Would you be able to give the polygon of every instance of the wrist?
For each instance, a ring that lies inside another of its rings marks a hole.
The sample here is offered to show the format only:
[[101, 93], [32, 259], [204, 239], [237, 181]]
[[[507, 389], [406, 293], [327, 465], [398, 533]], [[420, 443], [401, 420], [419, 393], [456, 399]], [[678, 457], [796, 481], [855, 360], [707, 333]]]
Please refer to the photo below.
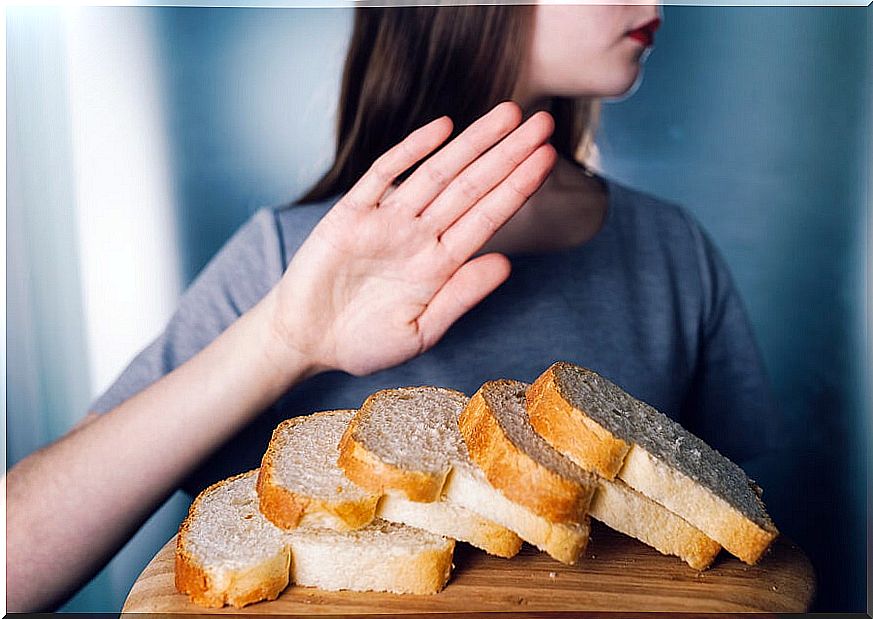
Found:
[[295, 384], [332, 368], [321, 361], [315, 352], [302, 345], [306, 340], [303, 334], [298, 332], [298, 328], [284, 319], [283, 313], [287, 313], [288, 309], [280, 306], [277, 289], [273, 288], [252, 311], [260, 314], [258, 323], [262, 326], [261, 342], [265, 360], [276, 373], [279, 380], [285, 379], [288, 383], [286, 389]]

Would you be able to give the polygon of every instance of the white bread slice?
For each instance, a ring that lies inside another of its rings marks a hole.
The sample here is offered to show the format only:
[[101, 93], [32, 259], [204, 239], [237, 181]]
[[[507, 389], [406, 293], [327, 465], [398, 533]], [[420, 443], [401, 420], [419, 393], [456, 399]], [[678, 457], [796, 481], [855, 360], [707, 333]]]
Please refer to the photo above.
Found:
[[587, 518], [579, 523], [554, 523], [521, 505], [510, 500], [490, 484], [480, 469], [472, 464], [454, 466], [445, 488], [446, 499], [510, 529], [524, 540], [545, 552], [555, 559], [566, 564], [574, 564], [586, 547], [589, 538], [590, 530]]
[[597, 487], [597, 477], [582, 470], [549, 446], [530, 426], [524, 408], [525, 383], [507, 380], [486, 382], [473, 397], [459, 417], [459, 428], [470, 465], [456, 466], [446, 490], [446, 495], [457, 502], [506, 526], [557, 560], [569, 564], [575, 563], [587, 544], [590, 529], [586, 513]]
[[602, 480], [590, 508], [591, 517], [618, 531], [635, 538], [665, 554], [678, 556], [694, 569], [703, 570], [709, 567], [722, 548], [719, 544], [666, 508], [632, 489], [620, 480]]
[[289, 531], [300, 526], [329, 528], [344, 531], [360, 528], [373, 521], [379, 495], [360, 488], [347, 478], [336, 463], [339, 454], [336, 446], [356, 412], [350, 409], [318, 413], [286, 420], [277, 426], [262, 460], [257, 486], [261, 512], [274, 524]]
[[472, 543], [491, 554], [505, 558], [510, 558], [518, 554], [523, 540], [503, 526], [489, 520], [449, 499], [426, 503], [411, 501], [399, 495], [385, 494], [380, 501], [376, 513], [377, 517], [393, 522], [405, 524], [438, 534]]
[[545, 371], [527, 391], [527, 405], [531, 423], [542, 436], [582, 467], [592, 470], [609, 479], [619, 478], [636, 490], [667, 508], [720, 544], [727, 550], [749, 564], [755, 564], [778, 533], [760, 498], [760, 491], [739, 467], [665, 415], [626, 393], [614, 384], [590, 370], [566, 362], [558, 362]]
[[462, 441], [457, 429], [457, 417], [469, 398], [461, 392], [434, 387], [412, 387], [383, 390], [371, 395], [351, 422], [340, 443], [339, 464], [349, 478], [359, 485], [384, 494], [379, 507], [380, 517], [422, 528], [437, 534], [467, 542], [494, 555], [508, 558], [517, 554], [523, 541], [510, 530], [493, 522], [488, 516], [468, 510], [457, 504], [446, 504], [442, 499], [442, 489], [454, 463], [466, 458]]
[[391, 491], [404, 494], [409, 500], [421, 502], [440, 501], [441, 492], [452, 466], [452, 461], [458, 458], [456, 435], [457, 416], [469, 400], [464, 393], [448, 389], [424, 386], [381, 390], [369, 396], [349, 425], [340, 443], [338, 464], [349, 478], [362, 487], [381, 494]]
[[259, 512], [255, 470], [220, 482], [206, 489], [196, 498], [180, 528], [176, 546], [175, 567], [175, 587], [198, 605], [217, 608], [229, 603], [238, 608], [258, 601], [275, 599], [290, 582], [329, 590], [382, 591], [398, 593], [432, 594], [442, 590], [450, 576], [454, 541], [422, 530], [377, 519], [362, 529], [344, 533], [328, 529], [298, 528], [289, 533], [273, 525]]
[[525, 395], [528, 384], [512, 380], [501, 379], [487, 382], [475, 393], [459, 418], [459, 427], [471, 459], [484, 473], [488, 481], [508, 498], [551, 522], [579, 523], [584, 521], [588, 508], [598, 486], [597, 477], [581, 469], [555, 449], [535, 432], [528, 419], [525, 407]]
[[379, 591], [409, 594], [433, 594], [442, 590], [451, 575], [454, 540], [405, 525], [377, 519], [364, 528], [344, 533], [326, 529], [298, 529], [288, 534], [292, 550], [291, 579], [296, 584], [315, 587], [326, 590]]
[[258, 498], [255, 491], [256, 470], [217, 483], [207, 488], [196, 497], [179, 529], [176, 546], [175, 565], [175, 585], [180, 592], [188, 594], [192, 602], [201, 606], [216, 608], [228, 604], [238, 608], [258, 601], [275, 599], [287, 585], [289, 580], [290, 548], [283, 532], [263, 517], [258, 510]]

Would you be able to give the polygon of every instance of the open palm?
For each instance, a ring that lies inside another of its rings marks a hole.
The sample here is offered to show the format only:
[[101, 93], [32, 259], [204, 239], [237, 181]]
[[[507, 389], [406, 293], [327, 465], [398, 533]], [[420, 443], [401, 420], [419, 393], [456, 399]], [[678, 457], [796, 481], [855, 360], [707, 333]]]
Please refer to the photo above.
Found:
[[545, 143], [555, 126], [548, 113], [537, 113], [520, 126], [521, 110], [509, 101], [494, 108], [418, 168], [406, 181], [394, 188], [395, 178], [443, 144], [452, 131], [451, 121], [445, 116], [415, 131], [381, 157], [319, 223], [295, 255], [278, 287], [280, 328], [291, 344], [321, 369], [340, 369], [359, 376], [393, 366], [420, 354], [435, 344], [457, 319], [487, 296], [509, 276], [509, 261], [501, 254], [474, 255], [543, 183], [555, 161], [554, 149]]

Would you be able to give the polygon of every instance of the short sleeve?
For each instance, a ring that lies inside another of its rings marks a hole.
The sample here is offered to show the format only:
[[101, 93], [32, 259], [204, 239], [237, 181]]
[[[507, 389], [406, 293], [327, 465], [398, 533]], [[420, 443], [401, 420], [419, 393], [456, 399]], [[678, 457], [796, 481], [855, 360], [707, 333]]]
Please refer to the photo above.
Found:
[[135, 357], [114, 383], [91, 406], [90, 411], [101, 413], [109, 411], [187, 361], [214, 340], [239, 317], [263, 298], [281, 277], [283, 270], [282, 246], [274, 210], [265, 208], [260, 210], [240, 228], [204, 268], [182, 297], [177, 310], [160, 336]]
[[698, 360], [691, 387], [683, 405], [681, 421], [685, 427], [705, 440], [731, 459], [741, 464], [775, 453], [782, 423], [744, 305], [726, 263], [711, 240], [697, 224], [690, 220], [700, 273], [703, 307]]

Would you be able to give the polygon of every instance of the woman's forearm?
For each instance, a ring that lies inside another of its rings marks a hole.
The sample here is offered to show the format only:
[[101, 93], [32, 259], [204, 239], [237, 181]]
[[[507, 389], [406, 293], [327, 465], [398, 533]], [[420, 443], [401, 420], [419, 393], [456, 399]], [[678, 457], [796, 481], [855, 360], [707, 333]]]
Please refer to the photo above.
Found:
[[296, 383], [318, 370], [272, 333], [274, 296], [272, 292], [195, 357], [115, 409], [19, 462], [7, 474], [7, 603], [9, 611], [28, 611], [54, 607], [93, 576], [199, 463]]

